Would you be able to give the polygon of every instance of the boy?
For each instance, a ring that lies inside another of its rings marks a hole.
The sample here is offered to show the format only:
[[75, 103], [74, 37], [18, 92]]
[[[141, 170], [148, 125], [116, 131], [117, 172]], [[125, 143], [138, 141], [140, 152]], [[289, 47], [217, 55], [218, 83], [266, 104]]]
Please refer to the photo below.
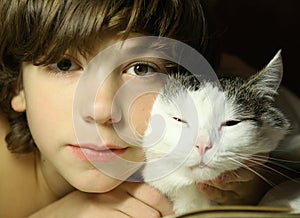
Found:
[[[73, 126], [73, 98], [79, 78], [95, 54], [114, 44], [127, 38], [144, 35], [162, 36], [179, 40], [190, 45], [210, 60], [207, 39], [206, 25], [201, 5], [198, 0], [185, 1], [173, 0], [164, 1], [154, 0], [117, 1], [107, 0], [102, 1], [60, 0], [45, 1], [25, 0], [1, 1], [0, 6], [1, 23], [0, 28], [0, 56], [1, 60], [0, 75], [0, 97], [1, 101], [0, 126], [0, 138], [1, 142], [0, 161], [1, 176], [0, 187], [0, 215], [4, 217], [22, 217], [26, 216], [39, 217], [55, 216], [62, 217], [142, 217], [159, 217], [172, 213], [172, 205], [165, 197], [145, 184], [125, 182], [117, 178], [112, 177], [97, 169], [81, 151], [85, 150], [98, 163], [105, 163], [117, 156], [129, 161], [140, 162], [144, 160], [142, 151], [121, 138], [112, 126], [123, 119], [122, 111], [114, 114], [112, 112], [113, 97], [121, 86], [139, 73], [147, 73], [155, 70], [168, 71], [166, 64], [157, 60], [135, 60], [131, 63], [119, 66], [106, 79], [96, 97], [96, 105], [87, 105], [80, 114], [84, 124], [96, 125], [102, 137], [102, 145], [92, 140], [82, 146], [78, 142]], [[142, 135], [153, 101], [153, 95], [140, 99], [132, 105], [132, 125]], [[262, 182], [251, 173], [244, 177], [252, 189], [259, 189]], [[218, 198], [216, 193], [209, 196], [225, 204], [224, 198]], [[229, 190], [235, 190], [234, 181]], [[246, 193], [247, 198], [252, 193]]]

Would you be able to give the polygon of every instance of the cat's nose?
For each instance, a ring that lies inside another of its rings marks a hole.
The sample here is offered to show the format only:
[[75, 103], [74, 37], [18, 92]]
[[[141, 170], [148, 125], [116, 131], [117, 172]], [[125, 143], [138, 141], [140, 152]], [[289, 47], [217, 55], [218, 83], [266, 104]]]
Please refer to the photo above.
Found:
[[198, 143], [200, 144], [196, 144], [196, 148], [197, 148], [200, 154], [200, 155], [204, 155], [208, 150], [212, 148], [212, 147], [211, 143]]

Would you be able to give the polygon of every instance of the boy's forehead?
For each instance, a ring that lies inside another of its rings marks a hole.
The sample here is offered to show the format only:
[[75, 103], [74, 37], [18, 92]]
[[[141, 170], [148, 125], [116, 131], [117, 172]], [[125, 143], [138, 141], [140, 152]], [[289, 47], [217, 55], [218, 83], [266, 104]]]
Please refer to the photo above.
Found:
[[[143, 34], [134, 32], [133, 33], [129, 33], [126, 37], [115, 32], [111, 32], [109, 33], [105, 33], [101, 34], [96, 38], [93, 40], [91, 40], [87, 46], [89, 48], [85, 58], [89, 61], [93, 58], [98, 54], [104, 50], [122, 41], [125, 43], [126, 40], [131, 38], [144, 36]], [[69, 51], [66, 53], [70, 53], [70, 51]], [[131, 46], [133, 47], [132, 43]]]

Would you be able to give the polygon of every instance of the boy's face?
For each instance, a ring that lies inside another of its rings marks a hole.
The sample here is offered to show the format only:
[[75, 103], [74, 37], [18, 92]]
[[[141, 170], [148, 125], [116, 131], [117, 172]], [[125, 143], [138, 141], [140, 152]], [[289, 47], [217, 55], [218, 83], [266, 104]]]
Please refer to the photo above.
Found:
[[70, 184], [80, 190], [91, 192], [104, 192], [110, 190], [119, 184], [140, 167], [140, 163], [144, 160], [144, 155], [140, 146], [141, 138], [146, 128], [152, 105], [155, 99], [157, 88], [151, 90], [146, 87], [158, 87], [162, 85], [155, 79], [151, 78], [154, 72], [161, 71], [162, 67], [160, 63], [153, 58], [149, 60], [134, 58], [128, 54], [129, 49], [124, 52], [119, 52], [114, 46], [111, 52], [103, 49], [119, 41], [108, 38], [102, 40], [97, 46], [96, 52], [103, 52], [93, 59], [84, 57], [78, 54], [67, 53], [59, 62], [46, 66], [35, 66], [31, 63], [23, 63], [23, 89], [12, 101], [12, 107], [17, 111], [26, 111], [29, 127], [36, 144], [41, 154], [42, 169], [47, 181], [54, 187]]

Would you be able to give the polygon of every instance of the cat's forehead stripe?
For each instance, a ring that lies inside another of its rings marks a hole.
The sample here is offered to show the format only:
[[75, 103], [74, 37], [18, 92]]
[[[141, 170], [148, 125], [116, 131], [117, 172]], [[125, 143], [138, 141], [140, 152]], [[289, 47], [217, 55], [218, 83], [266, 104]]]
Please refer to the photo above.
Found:
[[175, 75], [169, 76], [169, 78], [166, 83], [162, 90], [162, 95], [167, 99], [169, 99], [175, 97], [180, 94], [197, 90], [200, 90], [209, 87], [213, 87], [217, 90], [221, 89], [218, 83], [219, 82], [213, 82], [203, 81], [201, 82], [197, 80], [198, 79], [191, 75], [185, 75], [177, 74]]

